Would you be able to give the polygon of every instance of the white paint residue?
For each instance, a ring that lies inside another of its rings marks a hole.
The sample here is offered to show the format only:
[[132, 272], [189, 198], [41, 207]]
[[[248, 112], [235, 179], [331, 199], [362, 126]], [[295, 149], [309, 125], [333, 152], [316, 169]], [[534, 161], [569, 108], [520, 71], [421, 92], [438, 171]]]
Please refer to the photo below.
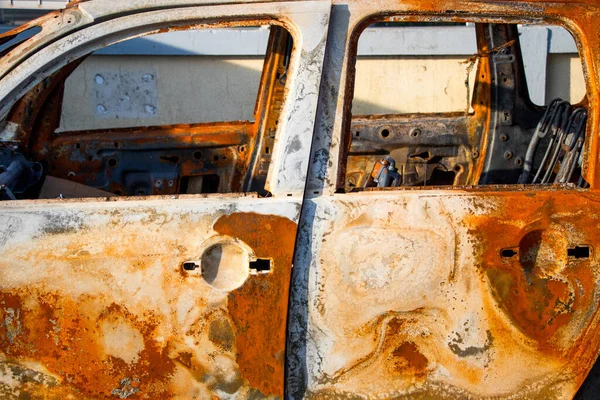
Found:
[[138, 330], [123, 322], [118, 322], [109, 321], [101, 323], [102, 336], [104, 340], [104, 349], [106, 354], [123, 360], [129, 364], [136, 363], [139, 359], [139, 353], [144, 350], [144, 345], [142, 336]]

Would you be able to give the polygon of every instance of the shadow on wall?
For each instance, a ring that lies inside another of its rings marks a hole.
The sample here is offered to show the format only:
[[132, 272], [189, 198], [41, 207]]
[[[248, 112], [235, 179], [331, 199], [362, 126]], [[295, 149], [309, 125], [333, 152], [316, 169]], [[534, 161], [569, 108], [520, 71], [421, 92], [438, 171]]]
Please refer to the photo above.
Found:
[[[572, 54], [549, 54], [548, 59], [548, 63], [546, 87], [546, 98], [548, 102], [555, 98], [561, 98], [569, 100], [573, 104], [579, 103], [585, 97], [585, 88], [583, 72], [580, 59], [576, 56]], [[569, 80], [564, 78], [569, 76]]]

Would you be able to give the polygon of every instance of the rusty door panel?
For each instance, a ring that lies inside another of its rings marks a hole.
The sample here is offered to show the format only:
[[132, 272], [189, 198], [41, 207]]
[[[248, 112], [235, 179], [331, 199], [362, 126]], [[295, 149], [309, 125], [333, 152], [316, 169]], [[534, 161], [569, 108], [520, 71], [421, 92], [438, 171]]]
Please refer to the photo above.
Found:
[[[99, 203], [57, 202], [49, 204], [26, 202], [4, 206], [0, 216], [0, 336], [2, 355], [0, 363], [0, 395], [4, 398], [138, 398], [283, 397], [285, 335], [289, 282], [300, 201], [296, 198], [286, 201], [248, 197], [238, 199], [222, 197], [181, 199]], [[183, 262], [202, 258], [204, 242], [216, 236], [232, 238], [247, 245], [256, 257], [270, 259], [273, 267], [269, 273], [250, 274], [239, 288], [229, 289], [212, 285], [202, 276], [182, 269]]]
[[[413, 192], [370, 192], [310, 200], [316, 209], [310, 252], [317, 255], [308, 278], [308, 338], [306, 352], [308, 371], [307, 398], [332, 398], [357, 396], [361, 398], [455, 398], [459, 397], [572, 398], [595, 361], [599, 345], [598, 335], [599, 257], [600, 195], [576, 191], [545, 190], [505, 192], [424, 190]], [[294, 312], [302, 312], [300, 305], [294, 304]]]

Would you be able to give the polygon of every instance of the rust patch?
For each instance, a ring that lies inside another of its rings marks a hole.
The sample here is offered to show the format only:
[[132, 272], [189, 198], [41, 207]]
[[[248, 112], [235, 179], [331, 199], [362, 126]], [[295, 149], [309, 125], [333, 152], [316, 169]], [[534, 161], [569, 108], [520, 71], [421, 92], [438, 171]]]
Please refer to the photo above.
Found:
[[[296, 224], [282, 217], [244, 213], [221, 217], [213, 227], [220, 233], [233, 235], [251, 246], [256, 256], [273, 259], [272, 271], [250, 276], [241, 287], [233, 292], [216, 290], [197, 276], [181, 275], [181, 262], [198, 255], [198, 245], [216, 233], [210, 228], [218, 211], [193, 211], [183, 215], [159, 213], [152, 209], [136, 209], [140, 214], [132, 214], [119, 210], [110, 210], [99, 225], [89, 222], [72, 230], [48, 233], [42, 227], [52, 222], [40, 217], [40, 234], [27, 242], [5, 247], [0, 263], [3, 285], [0, 290], [0, 395], [14, 396], [17, 391], [34, 397], [78, 398], [201, 398], [220, 397], [230, 394], [243, 398], [272, 395], [283, 396], [283, 371], [288, 293]], [[143, 219], [138, 223], [131, 223], [128, 214]], [[39, 376], [38, 381], [31, 381], [30, 376]], [[28, 272], [23, 270], [25, 265], [33, 267]]]
[[[575, 317], [590, 306], [595, 293], [594, 278], [595, 272], [589, 268], [591, 259], [573, 261], [567, 258], [567, 248], [573, 245], [574, 236], [579, 243], [593, 242], [598, 221], [594, 209], [594, 203], [575, 193], [541, 193], [534, 197], [521, 196], [518, 201], [507, 196], [498, 196], [498, 206], [495, 212], [482, 216], [468, 218], [471, 231], [478, 243], [476, 247], [481, 268], [498, 305], [520, 331], [537, 343], [538, 349], [549, 353], [558, 354], [564, 352], [563, 345], [558, 345], [559, 337], [571, 336], [582, 332], [571, 332]], [[501, 257], [500, 250], [504, 248], [513, 248], [519, 253], [507, 259]], [[559, 204], [569, 204], [568, 212]], [[577, 230], [573, 230], [573, 221], [577, 221]]]
[[392, 351], [392, 361], [394, 368], [397, 372], [409, 374], [413, 375], [417, 377], [424, 375], [426, 372], [428, 364], [428, 359], [421, 353], [413, 342], [404, 342]]
[[237, 213], [222, 217], [214, 224], [214, 230], [219, 233], [239, 238], [253, 249], [257, 257], [271, 258], [273, 262], [271, 274], [251, 275], [242, 287], [230, 293], [228, 309], [236, 329], [237, 359], [242, 376], [249, 381], [251, 386], [259, 390], [265, 395], [283, 396], [284, 388], [284, 359], [286, 335], [286, 324], [290, 276], [297, 225], [289, 219], [277, 216], [248, 213]]
[[[100, 311], [99, 318], [95, 320], [90, 317], [95, 307], [94, 299], [83, 296], [78, 299], [71, 299], [55, 293], [46, 293], [35, 287], [27, 287], [7, 293], [0, 293], [0, 319], [3, 323], [0, 329], [0, 340], [4, 353], [9, 358], [23, 360], [35, 360], [43, 365], [53, 375], [69, 382], [69, 387], [85, 397], [113, 397], [126, 390], [132, 394], [140, 392], [158, 397], [165, 397], [168, 393], [168, 383], [174, 370], [174, 362], [167, 357], [167, 349], [154, 340], [153, 331], [157, 324], [149, 314], [147, 321], [141, 321], [122, 306], [114, 303]], [[33, 292], [39, 300], [37, 304], [30, 302]]]

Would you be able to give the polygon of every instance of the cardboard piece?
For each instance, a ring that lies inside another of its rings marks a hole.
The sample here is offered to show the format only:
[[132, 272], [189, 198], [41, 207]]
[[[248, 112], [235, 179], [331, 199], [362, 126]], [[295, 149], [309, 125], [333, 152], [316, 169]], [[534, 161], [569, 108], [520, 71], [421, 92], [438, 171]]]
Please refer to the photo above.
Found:
[[63, 179], [47, 175], [41, 189], [39, 199], [68, 198], [80, 198], [103, 197], [111, 197], [116, 196], [115, 194], [64, 179]]

